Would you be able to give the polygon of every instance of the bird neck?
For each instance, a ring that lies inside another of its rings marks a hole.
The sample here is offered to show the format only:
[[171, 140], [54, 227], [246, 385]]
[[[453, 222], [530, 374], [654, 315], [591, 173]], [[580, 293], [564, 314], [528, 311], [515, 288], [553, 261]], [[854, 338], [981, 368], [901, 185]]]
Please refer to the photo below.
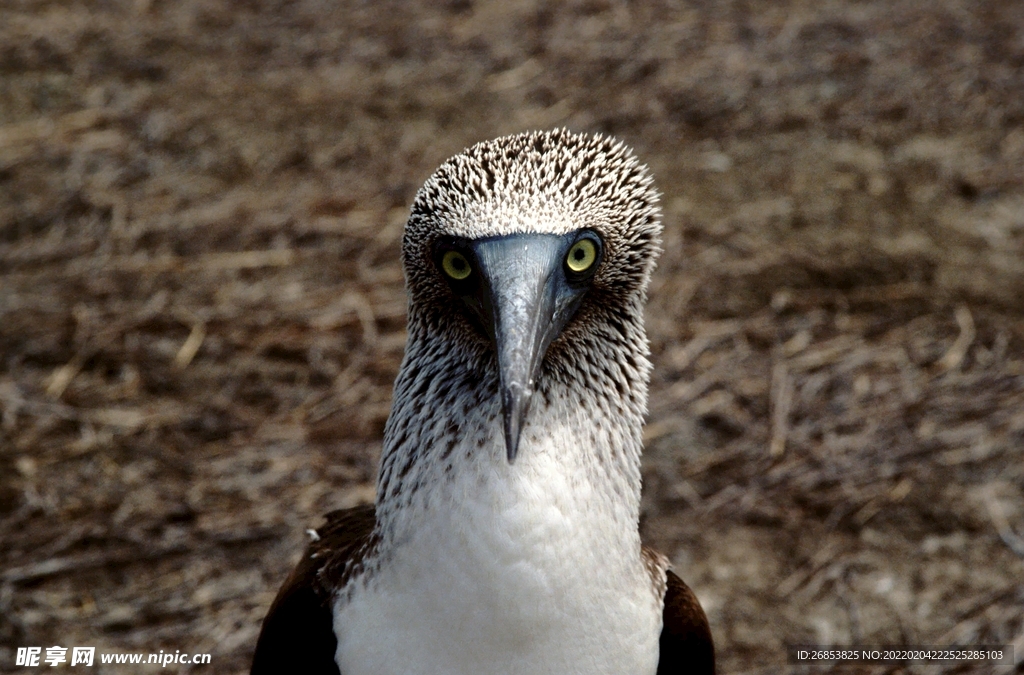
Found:
[[[409, 539], [423, 516], [435, 519], [467, 507], [500, 520], [511, 509], [539, 513], [553, 509], [610, 532], [621, 533], [623, 546], [638, 547], [637, 523], [639, 518], [641, 433], [646, 404], [648, 364], [645, 339], [638, 340], [628, 358], [611, 361], [598, 355], [583, 365], [544, 367], [521, 435], [519, 456], [511, 465], [506, 458], [497, 372], [492, 355], [482, 346], [456, 347], [434, 332], [417, 330], [412, 316], [406, 353], [395, 387], [393, 407], [386, 428], [377, 492], [377, 512], [382, 545]], [[464, 519], [452, 527], [466, 528]]]

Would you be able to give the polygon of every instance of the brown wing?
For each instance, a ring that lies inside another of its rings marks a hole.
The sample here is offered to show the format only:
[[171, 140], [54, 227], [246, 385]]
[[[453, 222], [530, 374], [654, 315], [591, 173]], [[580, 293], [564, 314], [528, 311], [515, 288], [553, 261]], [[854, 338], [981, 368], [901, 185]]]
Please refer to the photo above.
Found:
[[692, 590], [676, 575], [668, 570], [663, 617], [663, 628], [660, 640], [660, 657], [657, 675], [713, 675], [715, 671], [714, 646], [707, 618]]
[[252, 662], [251, 675], [281, 675], [293, 673], [308, 675], [340, 675], [335, 659], [337, 643], [333, 626], [332, 589], [342, 586], [346, 576], [359, 567], [358, 560], [369, 548], [376, 519], [373, 505], [328, 513], [326, 524], [318, 530], [319, 539], [310, 543], [300, 562], [283, 585], [264, 620]]

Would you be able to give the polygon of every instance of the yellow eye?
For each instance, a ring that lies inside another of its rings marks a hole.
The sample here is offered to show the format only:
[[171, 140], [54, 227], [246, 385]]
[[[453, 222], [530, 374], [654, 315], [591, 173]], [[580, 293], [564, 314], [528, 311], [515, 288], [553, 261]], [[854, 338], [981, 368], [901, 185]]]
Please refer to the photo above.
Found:
[[576, 242], [570, 249], [566, 259], [566, 263], [569, 269], [573, 272], [579, 273], [584, 272], [593, 266], [597, 258], [597, 247], [591, 239], [585, 238]]
[[448, 251], [443, 255], [442, 262], [442, 270], [451, 278], [458, 281], [466, 279], [471, 273], [472, 269], [470, 263], [464, 255], [456, 251]]

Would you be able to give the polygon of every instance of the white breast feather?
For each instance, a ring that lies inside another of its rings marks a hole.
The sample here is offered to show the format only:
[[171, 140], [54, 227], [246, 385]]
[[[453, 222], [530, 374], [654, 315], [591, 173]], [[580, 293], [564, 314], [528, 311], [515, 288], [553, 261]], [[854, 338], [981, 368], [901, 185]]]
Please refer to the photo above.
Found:
[[404, 522], [395, 531], [401, 543], [370, 581], [356, 580], [351, 595], [341, 596], [335, 607], [335, 631], [338, 638], [337, 661], [343, 675], [653, 675], [657, 667], [662, 608], [641, 559], [635, 516], [602, 476], [600, 481], [586, 465], [594, 448], [572, 447], [577, 415], [551, 415], [530, 422], [545, 431], [543, 440], [534, 438], [527, 428], [519, 460], [509, 466], [500, 432], [483, 448], [457, 448], [475, 459], [459, 466], [457, 477], [446, 482], [437, 476], [415, 495], [413, 508], [403, 509]]

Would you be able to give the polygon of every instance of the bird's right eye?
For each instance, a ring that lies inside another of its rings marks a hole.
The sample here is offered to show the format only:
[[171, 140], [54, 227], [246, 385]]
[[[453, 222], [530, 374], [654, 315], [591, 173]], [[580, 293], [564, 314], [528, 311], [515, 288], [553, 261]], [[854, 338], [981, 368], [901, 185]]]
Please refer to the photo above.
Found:
[[441, 266], [444, 273], [453, 280], [460, 281], [467, 279], [472, 272], [472, 268], [467, 258], [462, 254], [457, 251], [450, 250], [444, 253], [441, 262]]

